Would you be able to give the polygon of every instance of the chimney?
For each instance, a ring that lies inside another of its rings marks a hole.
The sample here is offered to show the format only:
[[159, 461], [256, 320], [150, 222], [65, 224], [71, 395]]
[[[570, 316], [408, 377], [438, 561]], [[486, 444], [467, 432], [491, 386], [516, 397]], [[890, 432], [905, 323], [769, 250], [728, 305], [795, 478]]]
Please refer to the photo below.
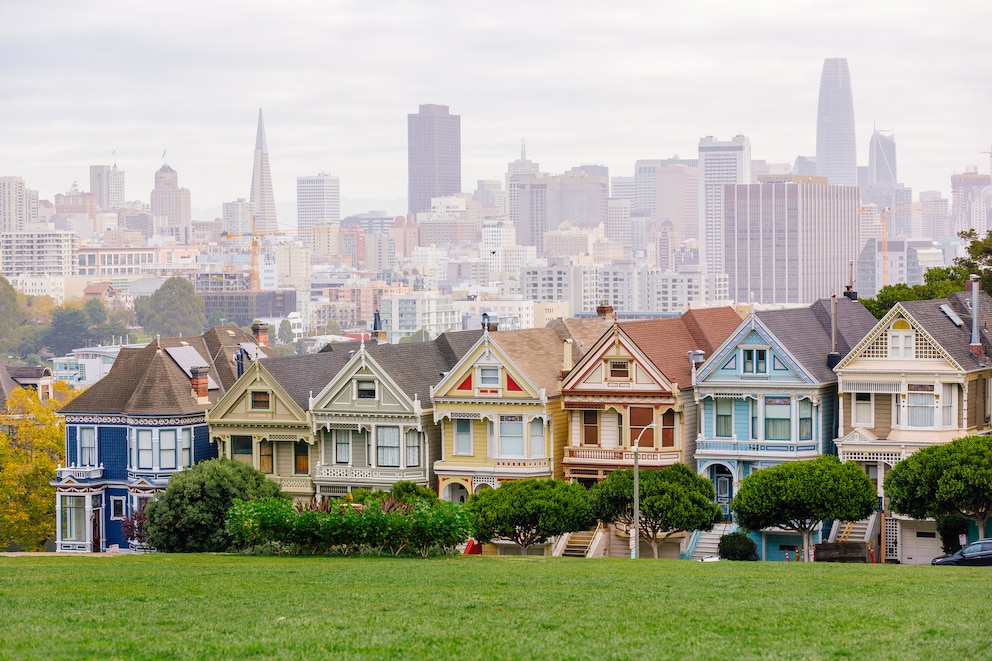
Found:
[[972, 323], [971, 343], [969, 345], [969, 349], [978, 361], [982, 361], [984, 357], [979, 328], [980, 320], [980, 303], [979, 294], [981, 287], [980, 277], [976, 274], [972, 274], [967, 285], [972, 294], [972, 303], [971, 307]]
[[370, 335], [370, 339], [377, 344], [387, 342], [387, 334], [383, 327], [379, 310], [374, 311], [372, 330]]
[[831, 299], [831, 350], [827, 357], [827, 366], [832, 369], [840, 362], [840, 357], [838, 346], [838, 299], [836, 294], [832, 294]]
[[604, 298], [596, 308], [596, 312], [599, 318], [605, 320], [611, 320], [615, 321], [614, 314], [614, 307]]
[[191, 378], [191, 395], [196, 398], [198, 404], [205, 404], [209, 403], [208, 392], [208, 376], [209, 368], [205, 366], [199, 366], [190, 368]]
[[563, 342], [563, 358], [562, 367], [560, 375], [561, 379], [574, 367], [573, 358], [573, 339], [565, 339]]
[[853, 301], [858, 300], [858, 293], [854, 289], [854, 266], [855, 262], [853, 260], [849, 262], [849, 278], [848, 283], [845, 287], [845, 291], [843, 292], [843, 296]]
[[253, 335], [258, 346], [265, 347], [269, 347], [269, 341], [268, 334], [269, 328], [268, 324], [260, 323], [253, 323], [251, 327]]

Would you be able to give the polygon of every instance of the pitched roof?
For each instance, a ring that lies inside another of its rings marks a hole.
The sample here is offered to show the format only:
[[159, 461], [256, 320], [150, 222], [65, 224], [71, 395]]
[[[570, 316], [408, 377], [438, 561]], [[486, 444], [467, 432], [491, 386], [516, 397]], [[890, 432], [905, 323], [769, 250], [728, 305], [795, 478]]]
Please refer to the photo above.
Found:
[[357, 343], [349, 342], [334, 345], [333, 350], [323, 351], [314, 354], [285, 356], [263, 359], [258, 362], [286, 391], [303, 412], [309, 410], [309, 397], [318, 393], [332, 380], [350, 359], [349, 352], [357, 350]]
[[[982, 365], [968, 349], [971, 340], [972, 318], [971, 294], [964, 292], [958, 292], [945, 299], [900, 302], [900, 306], [966, 371], [988, 368], [988, 364]], [[979, 292], [979, 338], [986, 356], [992, 356], [992, 342], [987, 329], [992, 320], [992, 299], [986, 292]], [[940, 308], [945, 304], [963, 321], [960, 327]]]
[[741, 317], [730, 307], [691, 309], [679, 317], [638, 321], [620, 322], [620, 327], [663, 374], [681, 389], [688, 388], [692, 386], [692, 370], [688, 355], [690, 351], [701, 350], [706, 358], [740, 325]]
[[[819, 383], [836, 383], [836, 375], [827, 363], [827, 357], [832, 348], [832, 334], [831, 303], [829, 298], [816, 300], [810, 307], [755, 312], [756, 316], [775, 337]], [[843, 357], [873, 329], [877, 322], [873, 315], [859, 302], [843, 297], [837, 297], [837, 340], [839, 356]]]
[[16, 388], [20, 387], [18, 383], [14, 381], [8, 373], [8, 369], [13, 366], [0, 360], [0, 408], [5, 408], [7, 401], [12, 393]]
[[490, 338], [514, 363], [537, 388], [544, 388], [548, 396], [557, 394], [559, 377], [563, 364], [563, 342], [567, 339], [573, 340], [573, 360], [579, 360], [611, 326], [612, 322], [598, 318], [581, 320], [571, 319], [557, 322], [546, 328], [524, 329], [491, 333]]
[[[86, 390], [61, 409], [61, 413], [95, 413], [149, 416], [189, 415], [204, 412], [217, 402], [234, 379], [234, 354], [243, 342], [253, 342], [253, 338], [234, 326], [211, 329], [202, 336], [162, 338], [141, 348], [122, 348], [109, 373]], [[185, 370], [168, 354], [168, 348], [191, 346], [209, 369], [209, 375], [218, 387], [208, 391], [208, 403], [200, 404], [192, 393], [191, 382]]]

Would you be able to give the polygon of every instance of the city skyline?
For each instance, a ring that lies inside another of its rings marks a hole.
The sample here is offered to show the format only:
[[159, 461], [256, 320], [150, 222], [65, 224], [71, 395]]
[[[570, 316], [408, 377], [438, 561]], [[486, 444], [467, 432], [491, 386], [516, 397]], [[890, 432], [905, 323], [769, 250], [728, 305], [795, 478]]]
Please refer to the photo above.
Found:
[[[90, 165], [116, 163], [127, 175], [127, 198], [146, 200], [164, 149], [190, 191], [195, 211], [250, 196], [245, 172], [252, 166], [252, 136], [259, 107], [265, 111], [275, 199], [282, 228], [295, 226], [295, 178], [322, 171], [340, 178], [343, 212], [358, 197], [393, 200], [406, 198], [406, 115], [423, 103], [443, 104], [462, 117], [462, 189], [473, 190], [477, 179], [501, 179], [525, 137], [530, 155], [553, 175], [585, 163], [606, 164], [612, 176], [632, 175], [635, 160], [692, 156], [701, 137], [747, 135], [753, 158], [782, 163], [815, 154], [818, 79], [824, 59], [839, 56], [849, 63], [855, 108], [859, 165], [867, 165], [871, 126], [898, 136], [900, 179], [916, 191], [937, 190], [949, 196], [951, 175], [973, 165], [987, 174], [990, 136], [986, 117], [992, 94], [982, 67], [991, 47], [970, 26], [992, 16], [987, 2], [958, 2], [935, 15], [927, 2], [900, 3], [897, 13], [883, 6], [792, 4], [763, 3], [755, 8], [716, 1], [666, 14], [646, 2], [615, 10], [588, 3], [534, 7], [525, 16], [511, 8], [468, 11], [453, 2], [403, 7], [379, 14], [356, 2], [332, 11], [319, 6], [278, 13], [240, 6], [237, 12], [178, 11], [162, 16], [106, 5], [6, 6], [2, 13], [22, 28], [0, 46], [0, 88], [4, 89], [6, 121], [0, 131], [0, 176], [17, 176], [47, 199], [87, 179]], [[180, 37], [192, 45], [179, 53], [172, 47]]]

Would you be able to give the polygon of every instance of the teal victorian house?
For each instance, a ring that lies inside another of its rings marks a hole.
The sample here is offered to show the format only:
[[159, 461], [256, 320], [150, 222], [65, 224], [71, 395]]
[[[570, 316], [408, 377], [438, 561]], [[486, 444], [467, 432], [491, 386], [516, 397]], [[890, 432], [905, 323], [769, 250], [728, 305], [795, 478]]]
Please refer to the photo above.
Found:
[[[714, 481], [718, 502], [730, 516], [729, 503], [744, 478], [759, 469], [788, 461], [812, 459], [821, 454], [836, 454], [835, 441], [838, 427], [837, 378], [832, 368], [874, 327], [876, 319], [858, 302], [844, 298], [821, 299], [809, 307], [755, 312], [749, 315], [732, 335], [696, 369], [694, 391], [700, 407], [700, 422], [695, 455], [698, 472]], [[759, 552], [764, 559], [784, 559], [786, 550], [799, 545], [798, 537], [782, 531], [762, 531], [759, 541]]]

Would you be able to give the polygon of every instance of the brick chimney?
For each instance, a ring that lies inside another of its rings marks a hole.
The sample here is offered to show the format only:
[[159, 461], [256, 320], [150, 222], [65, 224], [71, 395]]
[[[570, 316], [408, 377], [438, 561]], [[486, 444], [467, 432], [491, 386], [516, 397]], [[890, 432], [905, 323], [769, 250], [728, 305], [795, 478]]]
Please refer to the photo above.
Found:
[[209, 367], [203, 366], [199, 366], [190, 368], [191, 376], [191, 394], [196, 399], [198, 404], [205, 404], [209, 403], [208, 390], [208, 379]]
[[614, 313], [614, 309], [608, 300], [603, 299], [596, 308], [596, 312], [599, 317], [600, 318], [608, 321], [613, 320]]
[[253, 323], [251, 327], [252, 329], [252, 333], [258, 346], [265, 347], [269, 347], [269, 336], [268, 338], [269, 328], [268, 324], [258, 323]]

